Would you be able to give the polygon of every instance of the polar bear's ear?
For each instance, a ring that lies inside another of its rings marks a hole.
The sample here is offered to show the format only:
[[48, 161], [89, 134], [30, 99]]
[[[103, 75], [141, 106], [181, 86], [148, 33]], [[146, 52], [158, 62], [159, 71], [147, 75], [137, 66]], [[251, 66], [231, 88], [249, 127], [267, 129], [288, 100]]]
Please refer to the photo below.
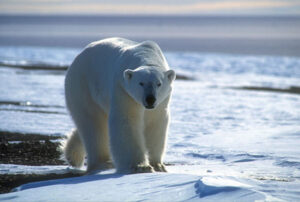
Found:
[[176, 75], [174, 70], [169, 70], [165, 72], [165, 74], [170, 82], [172, 82], [174, 79], [175, 81]]
[[123, 74], [124, 79], [126, 80], [130, 80], [131, 79], [133, 74], [133, 70], [127, 69], [126, 69]]

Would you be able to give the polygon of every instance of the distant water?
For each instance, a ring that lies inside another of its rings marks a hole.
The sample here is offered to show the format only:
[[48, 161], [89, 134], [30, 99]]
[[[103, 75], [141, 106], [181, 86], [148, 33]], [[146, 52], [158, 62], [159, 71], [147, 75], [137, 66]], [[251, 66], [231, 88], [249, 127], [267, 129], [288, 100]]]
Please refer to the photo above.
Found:
[[171, 51], [197, 51], [214, 53], [216, 52], [241, 54], [264, 55], [273, 55], [300, 56], [300, 17], [266, 17], [198, 16], [0, 16], [0, 46], [37, 46], [76, 47], [81, 48], [90, 42], [104, 38], [118, 36], [140, 41], [143, 40], [153, 40], [159, 43], [164, 50]]

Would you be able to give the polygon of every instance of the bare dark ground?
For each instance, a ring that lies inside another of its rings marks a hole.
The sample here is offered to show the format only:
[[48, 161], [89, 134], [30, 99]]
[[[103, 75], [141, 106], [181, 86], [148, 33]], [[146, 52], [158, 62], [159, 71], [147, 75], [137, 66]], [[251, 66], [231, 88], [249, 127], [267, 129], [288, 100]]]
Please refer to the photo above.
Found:
[[11, 164], [32, 165], [36, 166], [45, 165], [62, 165], [65, 163], [59, 159], [60, 153], [55, 149], [58, 147], [58, 143], [54, 143], [48, 140], [43, 141], [22, 141], [14, 143], [8, 142], [0, 142], [0, 164]]
[[244, 90], [260, 91], [269, 92], [286, 93], [296, 94], [300, 94], [300, 87], [298, 86], [291, 86], [288, 88], [284, 89], [276, 88], [264, 87], [248, 86], [244, 86], [242, 87], [233, 87], [233, 89]]
[[60, 174], [50, 173], [48, 174], [10, 174], [0, 175], [0, 194], [11, 192], [13, 188], [17, 187], [23, 184], [29, 183], [30, 182], [43, 181], [47, 180], [60, 179], [72, 177], [78, 177], [83, 175], [79, 173], [66, 173]]
[[[1, 130], [0, 135], [0, 164], [11, 164], [32, 165], [36, 166], [47, 165], [65, 165], [65, 162], [60, 159], [60, 153], [58, 150], [59, 142], [55, 142], [51, 141], [61, 138], [56, 136], [45, 136], [34, 134], [26, 134], [26, 135], [18, 133], [2, 132]], [[45, 174], [36, 174], [0, 174], [0, 193], [5, 193], [9, 192], [14, 188], [21, 185], [26, 183], [45, 180], [58, 179], [70, 177], [74, 177], [82, 175], [78, 173], [69, 173], [57, 174], [53, 173]]]

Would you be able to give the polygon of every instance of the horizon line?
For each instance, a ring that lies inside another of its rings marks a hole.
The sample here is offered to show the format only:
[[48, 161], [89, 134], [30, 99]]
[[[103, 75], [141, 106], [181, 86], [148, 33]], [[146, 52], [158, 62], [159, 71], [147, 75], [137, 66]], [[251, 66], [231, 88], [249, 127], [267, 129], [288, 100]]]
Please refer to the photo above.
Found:
[[75, 16], [81, 17], [79, 16], [86, 17], [90, 16], [93, 17], [102, 17], [100, 16], [106, 17], [104, 16], [111, 17], [300, 17], [300, 12], [299, 14], [293, 13], [294, 14], [286, 13], [277, 14], [271, 13], [262, 13], [248, 14], [250, 13], [244, 14], [239, 14], [217, 13], [207, 13], [203, 14], [183, 13], [175, 14], [171, 13], [167, 14], [153, 13], [147, 13], [143, 14], [139, 13], [128, 13], [130, 14], [124, 13], [0, 13], [0, 16], [50, 16], [48, 17], [55, 16], [64, 16], [77, 17]]

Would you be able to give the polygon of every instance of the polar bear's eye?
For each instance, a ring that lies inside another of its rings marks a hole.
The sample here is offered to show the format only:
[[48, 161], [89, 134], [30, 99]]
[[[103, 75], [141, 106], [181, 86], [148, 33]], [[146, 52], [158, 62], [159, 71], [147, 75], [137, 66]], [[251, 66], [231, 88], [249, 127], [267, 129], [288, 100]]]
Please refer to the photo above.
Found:
[[158, 83], [157, 86], [160, 87], [161, 85], [161, 83]]
[[140, 86], [144, 86], [144, 83], [142, 82], [139, 83]]

